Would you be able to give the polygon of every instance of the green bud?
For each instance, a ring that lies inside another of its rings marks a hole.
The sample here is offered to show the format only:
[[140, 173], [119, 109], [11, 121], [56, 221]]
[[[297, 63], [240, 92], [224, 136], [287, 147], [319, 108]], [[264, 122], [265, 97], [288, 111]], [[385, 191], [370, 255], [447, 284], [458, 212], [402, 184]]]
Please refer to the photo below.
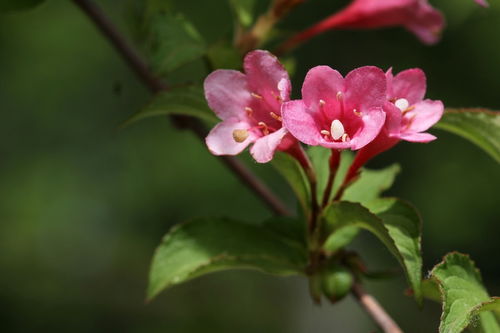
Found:
[[353, 277], [350, 271], [344, 267], [337, 264], [330, 264], [321, 274], [321, 287], [323, 292], [325, 296], [329, 298], [331, 302], [336, 302], [342, 299], [349, 293], [351, 288], [353, 284]]

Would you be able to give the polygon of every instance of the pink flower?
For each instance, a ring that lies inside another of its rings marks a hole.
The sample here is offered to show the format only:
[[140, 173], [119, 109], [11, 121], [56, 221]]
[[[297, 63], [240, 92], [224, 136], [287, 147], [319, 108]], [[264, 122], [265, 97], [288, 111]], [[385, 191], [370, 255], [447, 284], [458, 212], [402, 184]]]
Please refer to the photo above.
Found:
[[304, 31], [293, 37], [285, 43], [284, 49], [288, 49], [299, 43], [309, 39], [316, 35], [331, 29], [368, 29], [395, 26], [403, 26], [407, 29], [412, 32], [423, 42], [427, 44], [432, 44], [438, 41], [444, 25], [444, 19], [441, 13], [430, 5], [427, 0], [353, 0], [351, 4], [344, 9], [330, 16]]
[[476, 3], [483, 7], [489, 7], [489, 5], [487, 1], [485, 0], [475, 0]]
[[254, 143], [250, 151], [256, 162], [264, 163], [271, 160], [276, 149], [285, 150], [291, 146], [295, 141], [282, 126], [281, 115], [281, 104], [289, 99], [291, 84], [287, 73], [276, 57], [267, 51], [257, 50], [247, 54], [244, 60], [244, 66], [245, 74], [234, 70], [217, 70], [213, 72], [205, 79], [204, 86], [205, 96], [210, 107], [222, 121], [212, 129], [206, 139], [206, 143], [210, 151], [215, 155], [236, 155], [243, 151], [249, 144]]
[[284, 125], [297, 139], [309, 145], [320, 145], [328, 148], [357, 150], [366, 145], [375, 138], [384, 124], [385, 114], [382, 108], [386, 99], [386, 79], [384, 73], [378, 68], [370, 66], [362, 67], [351, 71], [344, 79], [340, 73], [327, 66], [318, 66], [313, 68], [308, 72], [302, 87], [302, 100], [297, 100], [284, 103], [282, 108]]
[[426, 143], [436, 139], [436, 137], [431, 134], [424, 132], [439, 121], [444, 111], [444, 107], [442, 101], [435, 101], [424, 98], [426, 90], [426, 78], [424, 72], [420, 69], [415, 68], [403, 71], [394, 77], [390, 68], [386, 73], [387, 81], [387, 101], [384, 107], [386, 114], [386, 121], [384, 126], [377, 138], [358, 152], [346, 179], [355, 177], [360, 167], [365, 164], [368, 160], [384, 151], [389, 149], [395, 145], [401, 140]]

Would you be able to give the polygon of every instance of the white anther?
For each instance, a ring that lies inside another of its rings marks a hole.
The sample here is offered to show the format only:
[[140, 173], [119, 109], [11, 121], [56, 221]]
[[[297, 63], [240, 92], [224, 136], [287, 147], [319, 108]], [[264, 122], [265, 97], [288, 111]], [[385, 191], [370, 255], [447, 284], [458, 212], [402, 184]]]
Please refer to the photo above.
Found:
[[320, 107], [322, 107], [327, 103], [322, 99], [320, 99], [319, 102]]
[[342, 92], [340, 91], [338, 91], [336, 95], [337, 100], [341, 100], [343, 96]]
[[342, 136], [342, 142], [347, 142], [345, 141], [349, 140], [349, 137], [347, 133], [344, 133]]
[[278, 82], [277, 87], [279, 91], [285, 91], [288, 85], [288, 81], [284, 78], [283, 78]]
[[336, 140], [340, 139], [345, 133], [345, 131], [342, 123], [337, 119], [336, 119], [332, 121], [331, 126], [330, 132], [333, 139]]
[[403, 98], [399, 98], [401, 99], [396, 100], [394, 104], [398, 108], [402, 111], [404, 111], [409, 108], [409, 103], [407, 99]]

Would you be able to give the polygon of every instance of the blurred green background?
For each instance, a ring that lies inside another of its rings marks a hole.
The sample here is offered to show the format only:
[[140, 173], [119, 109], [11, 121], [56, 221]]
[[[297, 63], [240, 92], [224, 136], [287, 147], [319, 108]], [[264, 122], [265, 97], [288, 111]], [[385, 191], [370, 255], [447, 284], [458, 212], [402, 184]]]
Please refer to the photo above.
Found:
[[[156, 245], [172, 225], [195, 216], [232, 216], [255, 222], [271, 214], [192, 134], [174, 129], [166, 118], [145, 120], [121, 131], [117, 126], [149, 101], [149, 94], [83, 14], [69, 1], [51, 0], [31, 11], [0, 15], [0, 293], [0, 331], [5, 332], [321, 332], [373, 332], [376, 328], [350, 297], [336, 305], [314, 306], [309, 298], [306, 282], [297, 278], [276, 278], [253, 272], [223, 272], [200, 278], [167, 291], [150, 304], [143, 303], [150, 260]], [[443, 100], [446, 106], [480, 106], [500, 110], [500, 45], [496, 34], [500, 33], [500, 1], [491, 0], [491, 9], [480, 9], [470, 0], [432, 2], [446, 14], [448, 26], [440, 43], [432, 47], [421, 45], [414, 36], [399, 28], [373, 31], [329, 32], [307, 43], [294, 53], [297, 62], [294, 95], [308, 68], [325, 63], [345, 73], [360, 65], [393, 66], [396, 72], [411, 67], [422, 67], [428, 75], [428, 97]], [[427, 271], [447, 252], [453, 250], [469, 253], [480, 268], [492, 295], [500, 295], [499, 166], [490, 157], [463, 139], [435, 130], [440, 139], [428, 145], [403, 143], [370, 163], [375, 169], [399, 161], [403, 170], [390, 194], [410, 200], [419, 208], [424, 219], [424, 266]], [[370, 282], [366, 287], [376, 295], [407, 332], [437, 332], [440, 307], [428, 302], [421, 312], [413, 300], [403, 295], [406, 285], [402, 276], [388, 281]], [[177, 1], [177, 8], [192, 20], [210, 43], [232, 34], [230, 10], [224, 0]], [[278, 27], [284, 32], [301, 29], [343, 5], [347, 1], [309, 0]], [[397, 266], [379, 242], [364, 234], [352, 245], [364, 255], [370, 268]], [[128, 2], [104, 0], [98, 2], [127, 35], [132, 36], [131, 7]], [[257, 165], [245, 155], [244, 160], [293, 206], [289, 188], [270, 166]], [[265, 8], [267, 0], [261, 0], [259, 6]]]

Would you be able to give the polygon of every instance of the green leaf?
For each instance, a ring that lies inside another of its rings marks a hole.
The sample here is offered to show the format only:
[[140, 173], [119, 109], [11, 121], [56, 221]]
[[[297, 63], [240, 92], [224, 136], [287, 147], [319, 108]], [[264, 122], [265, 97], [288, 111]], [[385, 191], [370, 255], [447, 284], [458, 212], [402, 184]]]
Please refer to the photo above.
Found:
[[121, 125], [121, 127], [125, 127], [137, 121], [150, 117], [172, 115], [180, 115], [196, 117], [211, 123], [216, 123], [218, 119], [213, 112], [209, 109], [204, 97], [202, 89], [198, 87], [179, 87], [168, 91], [162, 92], [153, 97], [152, 101], [140, 111], [132, 116]]
[[500, 303], [498, 298], [490, 298], [482, 282], [479, 270], [475, 266], [474, 262], [466, 255], [454, 252], [447, 255], [440, 264], [436, 265], [431, 273], [431, 278], [434, 279], [439, 286], [442, 295], [443, 303], [443, 309], [439, 331], [441, 333], [460, 333], [480, 315], [480, 322], [485, 333], [496, 333], [500, 332], [500, 328], [492, 316], [484, 311], [499, 311]]
[[271, 163], [281, 174], [287, 181], [296, 195], [306, 215], [309, 211], [311, 189], [305, 173], [303, 169], [296, 159], [295, 159], [288, 154], [277, 152], [275, 155]]
[[[331, 150], [320, 146], [310, 146], [307, 151], [313, 165], [313, 167], [316, 173], [317, 183], [317, 191], [318, 201], [322, 202], [324, 191], [327, 185], [330, 171], [329, 165], [329, 161], [331, 154]], [[347, 172], [347, 171], [353, 160], [354, 156], [350, 151], [343, 151], [341, 154], [340, 163], [334, 182], [330, 196], [333, 196], [338, 190]]]
[[4, 12], [30, 9], [37, 6], [41, 4], [45, 0], [0, 0], [0, 12]]
[[233, 46], [226, 42], [219, 42], [210, 46], [207, 51], [207, 55], [213, 68], [218, 69], [218, 68], [227, 69], [239, 69], [242, 65], [242, 61], [241, 56], [237, 50]]
[[228, 0], [232, 8], [237, 20], [241, 26], [246, 27], [246, 28], [250, 27], [254, 20], [254, 11], [256, 0]]
[[320, 146], [310, 146], [307, 150], [307, 154], [308, 154], [316, 174], [317, 186], [317, 197], [319, 202], [322, 202], [322, 198], [326, 187], [329, 175], [329, 161], [331, 154], [331, 150]]
[[151, 67], [156, 74], [163, 75], [172, 71], [183, 65], [191, 62], [202, 57], [205, 53], [206, 49], [205, 43], [201, 36], [192, 24], [180, 14], [174, 14], [166, 10], [159, 10], [152, 12], [150, 10], [144, 21], [146, 24], [146, 47]]
[[163, 239], [154, 256], [150, 273], [148, 293], [148, 299], [155, 297], [159, 292], [173, 285], [179, 284], [196, 277], [212, 272], [231, 269], [253, 269], [272, 274], [284, 276], [296, 274], [303, 274], [307, 261], [307, 252], [305, 247], [299, 243], [259, 226], [246, 224], [234, 220], [201, 218], [174, 227]]
[[332, 254], [343, 248], [352, 242], [359, 233], [360, 229], [356, 226], [347, 226], [337, 230], [329, 236], [326, 240], [324, 244], [324, 250], [331, 254]]
[[289, 239], [293, 239], [293, 240], [303, 244], [305, 246], [307, 246], [307, 226], [303, 219], [290, 217], [276, 216], [277, 217], [272, 217], [264, 221], [261, 225], [264, 229], [277, 233]]
[[474, 143], [485, 151], [498, 162], [500, 162], [500, 112], [491, 111], [486, 109], [467, 109], [446, 109], [442, 119], [433, 127], [440, 129], [445, 130], [463, 137]]
[[397, 163], [380, 170], [363, 169], [359, 178], [352, 185], [347, 188], [342, 197], [342, 200], [355, 202], [359, 202], [363, 204], [378, 198], [381, 194], [383, 192], [391, 187], [394, 182], [397, 175], [401, 169]]
[[412, 206], [400, 200], [391, 198], [387, 199], [379, 199], [369, 205], [371, 211], [357, 203], [343, 202], [333, 202], [324, 212], [326, 233], [325, 250], [329, 251], [340, 247], [333, 240], [337, 237], [336, 233], [342, 229], [355, 227], [365, 229], [371, 232], [381, 240], [396, 258], [404, 269], [410, 285], [414, 291], [416, 300], [421, 303], [421, 271], [422, 267], [421, 250], [421, 220]]

